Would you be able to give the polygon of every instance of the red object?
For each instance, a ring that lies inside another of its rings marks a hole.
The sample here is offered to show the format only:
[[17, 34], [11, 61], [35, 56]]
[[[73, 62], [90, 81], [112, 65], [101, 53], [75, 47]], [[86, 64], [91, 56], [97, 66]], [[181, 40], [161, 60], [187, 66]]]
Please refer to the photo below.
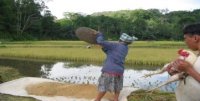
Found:
[[187, 51], [183, 51], [183, 49], [179, 49], [181, 50], [178, 50], [178, 54], [181, 56], [185, 57], [185, 58], [189, 56], [189, 53]]

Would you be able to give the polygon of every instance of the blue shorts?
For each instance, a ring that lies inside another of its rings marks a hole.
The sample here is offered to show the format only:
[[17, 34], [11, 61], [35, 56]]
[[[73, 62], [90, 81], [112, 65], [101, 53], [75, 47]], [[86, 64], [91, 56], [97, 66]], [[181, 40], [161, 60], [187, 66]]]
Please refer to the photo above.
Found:
[[107, 73], [102, 73], [98, 80], [98, 90], [101, 92], [108, 92], [106, 91], [113, 92], [120, 92], [121, 89], [122, 91], [123, 85], [123, 75], [117, 75], [119, 76], [115, 75], [111, 75]]

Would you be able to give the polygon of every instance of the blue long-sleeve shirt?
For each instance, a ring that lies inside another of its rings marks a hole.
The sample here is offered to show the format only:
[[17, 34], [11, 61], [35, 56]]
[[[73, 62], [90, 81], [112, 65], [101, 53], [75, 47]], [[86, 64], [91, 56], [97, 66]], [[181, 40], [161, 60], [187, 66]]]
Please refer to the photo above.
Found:
[[110, 73], [119, 75], [123, 75], [124, 71], [124, 65], [125, 57], [127, 56], [128, 50], [128, 46], [126, 44], [122, 43], [118, 42], [120, 43], [109, 42], [104, 40], [104, 37], [102, 33], [98, 33], [97, 36], [97, 40], [96, 38], [97, 44], [98, 44], [102, 46], [102, 49], [106, 55], [106, 60], [105, 60], [103, 65], [102, 72]]

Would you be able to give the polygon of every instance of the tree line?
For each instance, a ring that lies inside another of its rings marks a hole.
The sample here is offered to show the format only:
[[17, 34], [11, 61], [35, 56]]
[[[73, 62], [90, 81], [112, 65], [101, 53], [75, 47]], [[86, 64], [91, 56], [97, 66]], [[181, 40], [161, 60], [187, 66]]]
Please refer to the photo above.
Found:
[[46, 5], [44, 0], [0, 0], [0, 40], [16, 41], [17, 40], [78, 40], [76, 36], [75, 37], [75, 32], [76, 28], [83, 26], [92, 28], [102, 32], [105, 34], [107, 39], [112, 40], [117, 40], [121, 33], [125, 32], [126, 33], [137, 36], [141, 40], [182, 40], [182, 29], [186, 24], [196, 23], [200, 22], [200, 9], [196, 9], [192, 11], [176, 11], [170, 12], [166, 9], [161, 10], [157, 9], [150, 9], [146, 10], [142, 9], [130, 10], [112, 11], [108, 12], [99, 12], [88, 15], [80, 13], [66, 12], [64, 14], [65, 17], [62, 19], [58, 19], [54, 16], [51, 13]]

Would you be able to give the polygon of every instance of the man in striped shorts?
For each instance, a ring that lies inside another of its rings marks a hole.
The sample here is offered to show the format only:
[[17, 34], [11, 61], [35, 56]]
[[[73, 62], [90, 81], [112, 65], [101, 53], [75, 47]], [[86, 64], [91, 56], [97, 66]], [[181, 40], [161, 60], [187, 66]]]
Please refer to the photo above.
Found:
[[119, 42], [109, 42], [104, 40], [104, 37], [102, 33], [98, 33], [96, 38], [97, 44], [101, 45], [103, 51], [106, 55], [107, 56], [103, 65], [103, 67], [101, 71], [102, 73], [98, 81], [98, 94], [95, 100], [96, 101], [100, 101], [107, 91], [112, 92], [114, 92], [114, 101], [118, 101], [119, 96], [121, 89], [122, 91], [123, 83], [124, 63], [124, 62], [128, 52], [128, 45], [132, 43], [134, 41], [138, 39], [134, 36], [132, 37], [125, 33], [122, 33], [122, 34], [119, 39]]

